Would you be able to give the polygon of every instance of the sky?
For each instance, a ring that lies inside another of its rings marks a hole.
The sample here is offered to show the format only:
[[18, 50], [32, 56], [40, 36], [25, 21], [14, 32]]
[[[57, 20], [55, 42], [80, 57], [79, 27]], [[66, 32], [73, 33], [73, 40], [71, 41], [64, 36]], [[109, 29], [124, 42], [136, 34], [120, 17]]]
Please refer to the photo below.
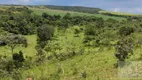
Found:
[[15, 4], [30, 5], [55, 5], [70, 6], [82, 6], [91, 7], [100, 8], [104, 10], [107, 10], [117, 12], [124, 12], [133, 13], [142, 14], [142, 0], [0, 0], [0, 4]]

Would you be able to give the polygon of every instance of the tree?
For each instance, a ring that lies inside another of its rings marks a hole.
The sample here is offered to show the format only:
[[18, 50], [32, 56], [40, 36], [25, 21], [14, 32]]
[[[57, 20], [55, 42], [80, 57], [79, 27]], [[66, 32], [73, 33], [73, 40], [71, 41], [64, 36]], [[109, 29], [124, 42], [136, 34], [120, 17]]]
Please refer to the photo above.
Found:
[[51, 40], [53, 36], [54, 32], [54, 31], [53, 27], [47, 26], [49, 25], [44, 24], [44, 25], [40, 27], [38, 27], [37, 31], [37, 35], [38, 39], [37, 40], [38, 42], [36, 43], [38, 44], [36, 47], [37, 52], [37, 56], [38, 60], [36, 61], [43, 62], [46, 56], [46, 55], [44, 51], [45, 50], [43, 50], [46, 45], [49, 39], [50, 40]]
[[43, 26], [39, 27], [38, 27], [37, 31], [37, 35], [38, 39], [37, 40], [39, 45], [43, 48], [44, 48], [44, 47], [49, 39], [50, 41], [54, 34], [54, 28], [49, 26], [45, 24]]
[[18, 55], [18, 53], [14, 53], [13, 56], [12, 54], [13, 60], [20, 62], [23, 62], [25, 60], [23, 54], [22, 50], [21, 52], [20, 50]]
[[68, 13], [62, 18], [66, 20], [68, 19], [71, 19], [72, 18], [70, 13]]
[[9, 35], [7, 38], [7, 43], [8, 45], [11, 49], [12, 55], [14, 53], [14, 49], [18, 46], [23, 45], [21, 46], [27, 47], [28, 44], [27, 43], [26, 37], [25, 39], [23, 36], [19, 35]]
[[121, 27], [119, 31], [120, 36], [127, 36], [134, 32], [134, 28], [130, 27]]
[[59, 15], [54, 15], [54, 17], [56, 20], [60, 20], [61, 18], [61, 16]]
[[96, 35], [96, 30], [94, 25], [90, 24], [86, 26], [85, 33], [87, 35], [94, 35], [92, 36]]
[[116, 46], [115, 47], [116, 50], [115, 53], [116, 58], [120, 61], [125, 61], [125, 59], [129, 58], [129, 54], [133, 55], [133, 54], [134, 40], [130, 37], [126, 37], [128, 38], [124, 38], [117, 42]]
[[15, 67], [18, 68], [23, 66], [23, 65], [22, 61], [23, 63], [25, 59], [24, 58], [22, 50], [21, 52], [20, 50], [18, 55], [18, 53], [14, 53], [12, 56], [12, 59], [13, 57]]

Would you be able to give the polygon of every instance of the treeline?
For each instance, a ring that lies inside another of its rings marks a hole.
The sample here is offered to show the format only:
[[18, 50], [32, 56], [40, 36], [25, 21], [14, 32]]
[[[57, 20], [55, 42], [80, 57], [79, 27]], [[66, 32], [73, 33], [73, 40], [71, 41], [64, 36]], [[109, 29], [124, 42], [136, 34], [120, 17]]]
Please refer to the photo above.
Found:
[[50, 9], [61, 10], [70, 11], [81, 12], [94, 14], [97, 13], [103, 9], [97, 8], [86, 7], [78, 6], [59, 6], [49, 5], [44, 6]]
[[110, 13], [101, 13], [101, 14], [109, 16], [121, 17], [128, 18], [132, 17], [133, 16], [127, 15], [116, 14]]
[[1, 15], [0, 18], [0, 27], [4, 29], [3, 30], [7, 31], [11, 33], [18, 34], [22, 34], [26, 35], [28, 34], [32, 34], [36, 31], [34, 31], [36, 27], [37, 27], [42, 24], [39, 22], [41, 21], [41, 17], [34, 14], [33, 14], [31, 10], [30, 11], [27, 7], [19, 8], [11, 7], [7, 9], [8, 10], [2, 11], [6, 14], [0, 14]]

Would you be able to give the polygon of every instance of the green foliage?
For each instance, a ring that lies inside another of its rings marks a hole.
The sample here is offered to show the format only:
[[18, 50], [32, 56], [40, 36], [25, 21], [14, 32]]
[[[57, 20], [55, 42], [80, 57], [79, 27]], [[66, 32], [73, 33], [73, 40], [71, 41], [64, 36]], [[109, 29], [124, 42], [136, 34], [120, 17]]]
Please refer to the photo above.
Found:
[[42, 16], [44, 18], [48, 18], [50, 16], [46, 13], [43, 13]]
[[85, 70], [82, 74], [81, 72], [81, 77], [84, 78], [88, 77], [87, 76], [87, 74]]
[[39, 46], [36, 46], [36, 49], [37, 53], [36, 54], [37, 58], [37, 62], [41, 63], [42, 62], [44, 61], [46, 57], [46, 52], [43, 50], [44, 49]]
[[23, 36], [19, 35], [10, 35], [7, 37], [7, 41], [6, 42], [11, 49], [13, 55], [13, 53], [14, 49], [18, 46], [23, 45], [25, 47], [27, 47], [28, 46], [27, 41]]
[[94, 25], [88, 25], [87, 27], [86, 25], [85, 34], [88, 35], [94, 35], [95, 37], [96, 33], [96, 30]]
[[116, 51], [115, 55], [119, 61], [124, 61], [129, 58], [129, 54], [133, 55], [134, 41], [131, 37], [127, 37], [129, 38], [120, 39], [122, 40], [118, 41], [115, 47]]
[[54, 34], [54, 28], [47, 25], [44, 25], [40, 27], [37, 29], [37, 35], [38, 39], [37, 40], [40, 47], [43, 48], [46, 46], [48, 40], [51, 40]]
[[54, 34], [54, 28], [47, 25], [44, 25], [42, 26], [37, 29], [37, 34], [39, 42], [40, 41], [46, 41], [51, 40], [51, 39]]
[[18, 53], [14, 53], [12, 56], [13, 60], [20, 62], [23, 62], [25, 60], [23, 56], [23, 52], [21, 50], [18, 55]]
[[[3, 27], [4, 29], [5, 30], [12, 33], [19, 34], [25, 34], [23, 35], [31, 34], [35, 33], [35, 28], [39, 26], [37, 25], [40, 25], [40, 19], [39, 19], [40, 17], [34, 14], [31, 13], [33, 12], [26, 7], [22, 8], [18, 8], [12, 7], [7, 10], [9, 12], [5, 13], [7, 14], [0, 16], [0, 18], [4, 18], [2, 19], [0, 19], [0, 27]], [[10, 12], [10, 16], [9, 13], [7, 13]]]
[[[141, 42], [141, 38], [139, 38], [141, 35], [141, 18], [130, 21], [124, 21], [120, 22], [112, 19], [104, 20], [101, 18], [90, 16], [73, 16], [71, 12], [67, 14], [62, 18], [57, 15], [49, 15], [52, 13], [45, 13], [41, 16], [36, 15], [31, 12], [26, 12], [29, 10], [25, 7], [21, 8], [14, 7], [16, 8], [11, 8], [8, 13], [0, 13], [2, 20], [0, 18], [0, 36], [2, 31], [2, 36], [0, 39], [0, 43], [6, 45], [0, 47], [0, 79], [5, 80], [24, 80], [28, 77], [38, 80], [64, 80], [71, 79], [76, 80], [85, 79], [90, 80], [94, 79], [97, 80], [108, 79], [112, 79], [117, 80], [116, 76], [117, 70], [113, 66], [114, 63], [116, 63], [116, 59], [114, 57], [114, 51], [116, 58], [120, 61], [126, 61], [126, 59], [135, 60], [141, 59], [140, 50]], [[26, 38], [22, 36], [15, 35], [11, 35], [7, 36], [8, 32], [27, 35]], [[10, 50], [7, 48], [11, 45], [13, 47], [13, 51], [12, 60], [11, 57]], [[24, 48], [20, 45], [26, 46], [28, 43], [28, 48]], [[37, 35], [28, 35], [29, 34], [36, 33], [37, 29]], [[29, 75], [28, 72], [33, 73], [32, 76]], [[83, 67], [84, 65], [88, 66], [84, 69]], [[121, 27], [123, 26], [132, 26], [130, 27]], [[132, 35], [136, 37], [132, 39]], [[54, 31], [54, 29], [52, 26], [56, 27]], [[135, 47], [136, 43], [139, 45]], [[130, 55], [135, 54], [134, 57]], [[37, 42], [35, 41], [37, 36]], [[116, 45], [114, 50], [114, 44]], [[24, 52], [19, 52], [21, 50]], [[57, 66], [58, 62], [60, 64]], [[47, 24], [49, 25], [42, 25]], [[133, 42], [136, 41], [137, 43]], [[119, 34], [116, 33], [119, 32]]]
[[44, 6], [50, 9], [60, 10], [69, 11], [81, 12], [95, 14], [93, 13], [97, 13], [102, 10], [98, 8], [95, 8], [86, 7], [76, 6], [59, 6], [49, 5]]
[[121, 27], [119, 31], [119, 34], [122, 36], [127, 36], [134, 32], [134, 28], [130, 27]]
[[22, 78], [22, 76], [20, 70], [14, 70], [12, 73], [12, 78], [15, 80], [21, 80]]
[[119, 17], [115, 17], [111, 16], [113, 17], [109, 16], [100, 14], [92, 14], [79, 12], [67, 11], [58, 10], [54, 10], [46, 8], [42, 8], [32, 7], [30, 9], [34, 11], [34, 13], [38, 15], [42, 15], [43, 12], [44, 14], [44, 12], [49, 14], [52, 15], [60, 15], [62, 18], [66, 13], [70, 13], [72, 16], [76, 17], [80, 17], [84, 16], [89, 17], [91, 16], [99, 18], [103, 18], [104, 20], [111, 19], [109, 18], [114, 19], [118, 21], [126, 20], [126, 18]]
[[63, 17], [63, 19], [67, 20], [71, 19], [71, 15], [72, 14], [68, 13]]

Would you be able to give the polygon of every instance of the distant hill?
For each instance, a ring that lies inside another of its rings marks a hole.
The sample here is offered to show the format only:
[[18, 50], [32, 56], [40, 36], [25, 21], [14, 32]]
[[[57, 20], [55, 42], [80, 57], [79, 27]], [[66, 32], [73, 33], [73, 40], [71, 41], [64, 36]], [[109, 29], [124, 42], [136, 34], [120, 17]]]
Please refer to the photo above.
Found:
[[77, 6], [60, 6], [50, 5], [46, 5], [44, 6], [50, 9], [60, 10], [69, 11], [81, 12], [94, 14], [95, 12], [95, 14], [98, 13], [100, 13], [98, 12], [103, 10], [99, 8], [96, 8], [87, 7]]

